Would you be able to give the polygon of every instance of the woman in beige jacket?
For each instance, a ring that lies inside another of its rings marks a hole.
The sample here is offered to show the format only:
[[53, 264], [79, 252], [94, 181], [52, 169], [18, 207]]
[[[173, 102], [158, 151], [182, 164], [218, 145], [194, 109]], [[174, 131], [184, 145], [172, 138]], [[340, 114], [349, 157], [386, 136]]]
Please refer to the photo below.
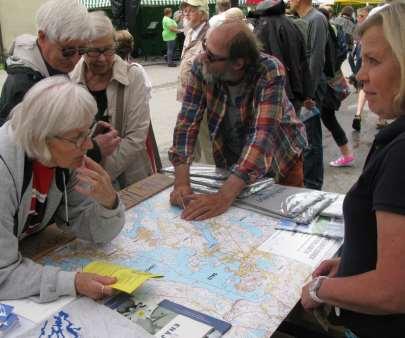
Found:
[[116, 188], [122, 188], [146, 177], [151, 174], [150, 162], [147, 156], [145, 142], [149, 128], [150, 122], [148, 90], [142, 73], [142, 69], [135, 64], [128, 64], [115, 54], [114, 30], [110, 20], [103, 12], [92, 12], [89, 17], [92, 28], [92, 38], [83, 58], [78, 63], [71, 75], [72, 79], [77, 82], [86, 85], [96, 100], [98, 107], [97, 120], [111, 123], [117, 130], [121, 138], [121, 142], [113, 154], [102, 159], [102, 165], [110, 175]]

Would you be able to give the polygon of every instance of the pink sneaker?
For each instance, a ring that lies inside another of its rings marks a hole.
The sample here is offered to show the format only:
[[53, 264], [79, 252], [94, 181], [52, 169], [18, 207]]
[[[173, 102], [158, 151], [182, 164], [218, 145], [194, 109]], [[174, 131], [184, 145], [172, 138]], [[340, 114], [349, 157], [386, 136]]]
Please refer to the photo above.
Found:
[[354, 156], [350, 155], [348, 156], [342, 156], [340, 157], [336, 160], [329, 163], [331, 165], [329, 166], [338, 167], [343, 167], [352, 166], [354, 161]]

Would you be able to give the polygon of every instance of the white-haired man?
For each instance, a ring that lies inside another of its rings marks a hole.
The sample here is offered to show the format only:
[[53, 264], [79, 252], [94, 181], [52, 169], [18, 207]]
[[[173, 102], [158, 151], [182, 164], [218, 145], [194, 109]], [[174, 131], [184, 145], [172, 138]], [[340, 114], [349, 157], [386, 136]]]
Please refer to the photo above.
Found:
[[73, 80], [86, 86], [96, 100], [98, 111], [96, 115], [96, 120], [111, 123], [118, 131], [122, 138], [120, 145], [109, 157], [103, 159], [101, 163], [114, 181], [117, 188], [123, 188], [146, 177], [151, 174], [151, 167], [147, 156], [145, 143], [150, 124], [149, 105], [149, 94], [141, 66], [134, 64], [129, 64], [115, 54], [114, 29], [110, 20], [102, 11], [90, 13], [88, 17], [90, 28], [89, 44], [85, 51], [84, 57], [79, 62], [71, 74]]
[[[11, 49], [11, 55], [7, 61], [7, 69], [8, 75], [3, 87], [0, 100], [0, 126], [9, 118], [10, 111], [23, 99], [26, 92], [36, 83], [42, 79], [54, 75], [67, 74], [72, 71], [79, 60], [89, 35], [88, 14], [86, 7], [77, 0], [50, 0], [41, 5], [36, 14], [36, 20], [38, 32], [37, 36], [25, 34], [16, 38]], [[109, 156], [116, 147], [120, 140], [115, 130], [111, 129], [109, 133], [97, 136], [94, 140], [97, 146], [91, 152], [91, 157], [99, 162], [102, 157]]]

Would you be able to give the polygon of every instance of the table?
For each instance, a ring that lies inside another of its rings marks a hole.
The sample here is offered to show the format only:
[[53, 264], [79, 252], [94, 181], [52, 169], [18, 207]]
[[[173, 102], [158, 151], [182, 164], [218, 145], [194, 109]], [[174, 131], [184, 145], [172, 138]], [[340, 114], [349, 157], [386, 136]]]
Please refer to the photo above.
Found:
[[[327, 239], [322, 239], [322, 245], [330, 245], [330, 250], [309, 263], [305, 260], [293, 259], [282, 253], [282, 246], [278, 246], [276, 254], [271, 251], [272, 244], [267, 241], [270, 237], [277, 238], [301, 235], [292, 233], [280, 234], [274, 229], [279, 221], [253, 212], [233, 207], [224, 214], [203, 222], [186, 222], [180, 218], [181, 209], [169, 205], [170, 189], [167, 189], [127, 210], [127, 222], [121, 234], [108, 245], [96, 246], [80, 240], [75, 240], [59, 249], [46, 254], [39, 262], [58, 266], [68, 270], [78, 269], [93, 260], [104, 260], [129, 266], [141, 270], [164, 275], [163, 279], [149, 281], [135, 292], [136, 299], [148, 303], [157, 303], [164, 299], [167, 299], [231, 323], [232, 327], [225, 337], [270, 337], [300, 299], [301, 287], [317, 263], [324, 258], [333, 256], [340, 243]], [[131, 205], [129, 197], [138, 197], [143, 194], [133, 193], [124, 193], [127, 205]]]

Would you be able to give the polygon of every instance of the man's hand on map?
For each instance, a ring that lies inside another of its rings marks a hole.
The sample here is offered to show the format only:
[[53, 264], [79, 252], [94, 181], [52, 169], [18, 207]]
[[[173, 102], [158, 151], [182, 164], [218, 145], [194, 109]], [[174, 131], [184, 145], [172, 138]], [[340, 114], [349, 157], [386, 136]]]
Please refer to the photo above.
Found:
[[322, 261], [320, 265], [316, 268], [312, 274], [312, 277], [315, 278], [319, 276], [322, 276], [335, 277], [337, 273], [340, 263], [340, 258], [333, 258], [335, 259], [331, 259]]
[[184, 198], [185, 209], [182, 214], [181, 217], [186, 220], [204, 220], [224, 213], [231, 205], [236, 198], [246, 185], [246, 184], [242, 179], [235, 175], [231, 174], [217, 193], [207, 195], [201, 194], [193, 194]]
[[170, 202], [171, 204], [179, 207], [185, 209], [186, 207], [186, 201], [187, 197], [193, 194], [192, 190], [189, 184], [186, 184], [182, 185], [175, 185], [173, 190], [170, 195]]
[[230, 198], [219, 191], [218, 193], [211, 194], [207, 195], [203, 194], [193, 194], [185, 198], [185, 203], [186, 207], [182, 213], [181, 217], [184, 219], [189, 221], [194, 220], [203, 220], [219, 215], [223, 213], [229, 208], [233, 201], [233, 198]]
[[117, 281], [115, 277], [102, 276], [97, 274], [84, 272], [78, 272], [75, 277], [75, 287], [77, 293], [88, 297], [94, 299], [100, 299], [112, 295], [113, 289], [109, 285], [113, 284]]

